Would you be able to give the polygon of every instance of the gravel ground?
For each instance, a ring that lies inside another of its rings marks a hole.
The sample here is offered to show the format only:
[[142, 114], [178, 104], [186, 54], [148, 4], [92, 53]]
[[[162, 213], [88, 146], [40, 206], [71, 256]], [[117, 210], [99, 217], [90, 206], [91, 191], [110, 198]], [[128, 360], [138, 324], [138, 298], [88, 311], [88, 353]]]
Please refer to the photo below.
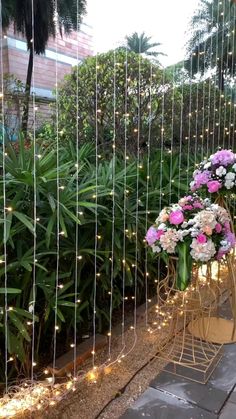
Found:
[[[36, 419], [46, 418], [49, 419], [73, 419], [118, 418], [127, 408], [145, 389], [148, 385], [151, 379], [156, 376], [161, 367], [161, 361], [155, 357], [157, 352], [158, 342], [167, 335], [163, 331], [159, 331], [158, 334], [150, 334], [147, 329], [145, 319], [141, 317], [137, 325], [137, 339], [135, 344], [134, 335], [134, 331], [129, 329], [125, 333], [125, 340], [126, 348], [125, 353], [130, 352], [123, 358], [121, 363], [116, 363], [104, 373], [99, 375], [96, 384], [86, 379], [76, 385], [76, 390], [67, 394], [57, 405], [50, 408], [43, 412], [38, 412], [27, 416]], [[116, 359], [122, 348], [121, 337], [115, 337], [113, 340], [111, 359]], [[107, 350], [101, 352], [97, 358], [98, 366], [108, 358]], [[156, 318], [155, 307], [152, 307], [149, 312], [149, 322], [152, 323]], [[89, 362], [84, 367], [85, 372], [90, 370], [91, 366]], [[107, 407], [100, 415], [100, 413], [109, 402]]]

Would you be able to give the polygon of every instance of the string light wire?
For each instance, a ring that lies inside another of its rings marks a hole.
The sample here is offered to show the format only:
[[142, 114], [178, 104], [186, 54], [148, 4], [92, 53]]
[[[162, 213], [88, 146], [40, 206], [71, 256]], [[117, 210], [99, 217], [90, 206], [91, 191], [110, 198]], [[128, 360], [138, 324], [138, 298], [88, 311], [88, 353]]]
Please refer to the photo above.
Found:
[[59, 114], [58, 91], [58, 4], [57, 0], [55, 0], [55, 12], [54, 19], [56, 31], [56, 37], [55, 46], [56, 52], [55, 75], [55, 79], [56, 87], [55, 91], [56, 107], [56, 200], [57, 198], [56, 215], [57, 219], [56, 224], [56, 263], [55, 286], [55, 312], [54, 325], [53, 348], [53, 381], [55, 378], [56, 359], [57, 337], [58, 326], [57, 321], [58, 295], [59, 276], [60, 254], [60, 171], [59, 167], [60, 163], [59, 158]]
[[114, 270], [114, 250], [115, 228], [115, 178], [116, 174], [115, 170], [116, 160], [116, 63], [116, 51], [114, 48], [113, 60], [114, 58], [113, 67], [113, 133], [112, 156], [112, 226], [111, 249], [111, 265], [110, 288], [110, 299], [109, 322], [108, 348], [109, 359], [111, 355], [111, 346], [112, 322], [113, 300], [113, 292]]
[[4, 89], [3, 66], [3, 36], [2, 13], [2, 0], [0, 0], [0, 50], [1, 58], [0, 62], [1, 74], [1, 96], [2, 118], [2, 149], [3, 147], [2, 156], [2, 160], [3, 194], [3, 234], [4, 262], [4, 311], [5, 309], [4, 326], [5, 337], [4, 346], [4, 354], [5, 358], [4, 362], [5, 366], [4, 368], [5, 380], [5, 392], [8, 393], [8, 313], [8, 297], [7, 293], [8, 279], [7, 271], [8, 273], [7, 258], [7, 210], [6, 179], [6, 150], [5, 127], [5, 123], [4, 100]]
[[98, 208], [98, 170], [98, 115], [97, 117], [98, 111], [98, 71], [99, 67], [98, 62], [98, 54], [96, 54], [95, 65], [95, 230], [94, 253], [94, 272], [93, 307], [93, 345], [92, 356], [93, 368], [95, 368], [95, 360], [96, 338], [96, 305], [97, 283], [97, 257], [98, 235], [98, 212], [97, 214]]
[[[126, 45], [126, 53], [125, 58], [126, 56], [125, 67], [125, 92], [124, 123], [124, 192], [123, 197], [124, 201], [123, 212], [123, 261], [126, 261], [126, 229], [127, 231], [126, 225], [127, 219], [126, 221], [127, 201], [127, 146], [127, 142], [128, 108], [128, 48]], [[122, 270], [122, 331], [121, 335], [122, 343], [122, 353], [125, 349], [125, 293], [126, 271], [126, 265], [127, 264], [123, 263]]]
[[[149, 99], [149, 118], [148, 129], [147, 152], [147, 166], [146, 189], [146, 199], [145, 222], [145, 231], [147, 231], [148, 227], [149, 202], [149, 193], [150, 171], [150, 144], [151, 140], [152, 124], [152, 90], [153, 72], [152, 63], [150, 66], [150, 76]], [[146, 245], [145, 250], [145, 318], [146, 326], [148, 326], [148, 271], [148, 249]]]
[[[76, 218], [79, 214], [79, 0], [76, 1], [77, 16], [76, 29], [77, 35], [76, 58], [77, 62], [76, 73], [76, 178], [75, 176], [76, 184]], [[74, 348], [73, 371], [74, 379], [76, 376], [76, 370], [77, 348], [77, 318], [78, 296], [78, 272], [79, 250], [79, 242], [78, 244], [79, 236], [79, 228], [78, 223], [76, 223], [75, 230], [75, 270], [74, 293], [74, 340], [73, 344]]]
[[[36, 166], [36, 113], [35, 90], [35, 67], [33, 62], [32, 75], [32, 87], [33, 117], [33, 218], [33, 228], [34, 232], [33, 239], [33, 267], [32, 296], [32, 337], [31, 370], [31, 380], [33, 381], [34, 377], [35, 355], [35, 314], [36, 292], [36, 265], [37, 261], [36, 257], [37, 235], [37, 189]], [[34, 0], [31, 1], [32, 23], [32, 40], [31, 38], [32, 46], [32, 53], [34, 58], [35, 48], [35, 37], [34, 4]]]

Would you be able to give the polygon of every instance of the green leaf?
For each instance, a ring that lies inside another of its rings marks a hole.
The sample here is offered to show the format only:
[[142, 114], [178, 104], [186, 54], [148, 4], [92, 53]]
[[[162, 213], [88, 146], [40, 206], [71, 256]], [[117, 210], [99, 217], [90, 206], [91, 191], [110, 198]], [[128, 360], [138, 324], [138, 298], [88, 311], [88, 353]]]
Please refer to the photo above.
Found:
[[[6, 290], [7, 294], [19, 294], [23, 291], [22, 290], [14, 288], [7, 288]], [[0, 288], [0, 294], [5, 294], [5, 288]]]
[[28, 217], [22, 213], [15, 211], [14, 210], [12, 214], [17, 218], [17, 219], [23, 223], [32, 234], [36, 234], [34, 232], [34, 228], [32, 222], [31, 222], [29, 217]]

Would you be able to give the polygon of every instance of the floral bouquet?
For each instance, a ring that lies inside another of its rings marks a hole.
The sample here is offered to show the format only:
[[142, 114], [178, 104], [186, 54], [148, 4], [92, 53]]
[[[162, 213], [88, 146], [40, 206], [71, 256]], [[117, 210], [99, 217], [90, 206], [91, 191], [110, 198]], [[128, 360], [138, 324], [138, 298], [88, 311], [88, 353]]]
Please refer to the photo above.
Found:
[[199, 190], [203, 188], [210, 193], [220, 193], [224, 194], [228, 191], [234, 192], [236, 189], [236, 155], [230, 150], [219, 150], [214, 154], [210, 156], [207, 160], [202, 161], [197, 169], [193, 174], [193, 180], [190, 184], [191, 191], [194, 192]]
[[154, 225], [149, 228], [146, 235], [146, 242], [151, 246], [154, 253], [162, 254], [168, 257], [173, 256], [178, 258], [176, 284], [178, 289], [185, 290], [190, 281], [193, 261], [200, 263], [205, 263], [212, 260], [219, 260], [231, 250], [235, 245], [235, 235], [231, 232], [230, 217], [227, 211], [217, 204], [211, 204], [208, 199], [203, 200], [194, 194], [183, 198], [177, 204], [164, 208], [160, 213]]

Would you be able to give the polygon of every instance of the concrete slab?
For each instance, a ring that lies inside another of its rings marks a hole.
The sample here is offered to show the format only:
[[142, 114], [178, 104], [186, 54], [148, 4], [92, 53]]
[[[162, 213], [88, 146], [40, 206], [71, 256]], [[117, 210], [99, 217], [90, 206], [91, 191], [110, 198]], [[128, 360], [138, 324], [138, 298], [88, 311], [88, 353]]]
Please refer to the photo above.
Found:
[[156, 390], [152, 388], [148, 388], [142, 396], [136, 401], [132, 407], [125, 412], [121, 419], [142, 419], [140, 418], [156, 419], [217, 419], [217, 417], [214, 413], [208, 412], [204, 410], [197, 406], [192, 405], [186, 402], [166, 393]]

